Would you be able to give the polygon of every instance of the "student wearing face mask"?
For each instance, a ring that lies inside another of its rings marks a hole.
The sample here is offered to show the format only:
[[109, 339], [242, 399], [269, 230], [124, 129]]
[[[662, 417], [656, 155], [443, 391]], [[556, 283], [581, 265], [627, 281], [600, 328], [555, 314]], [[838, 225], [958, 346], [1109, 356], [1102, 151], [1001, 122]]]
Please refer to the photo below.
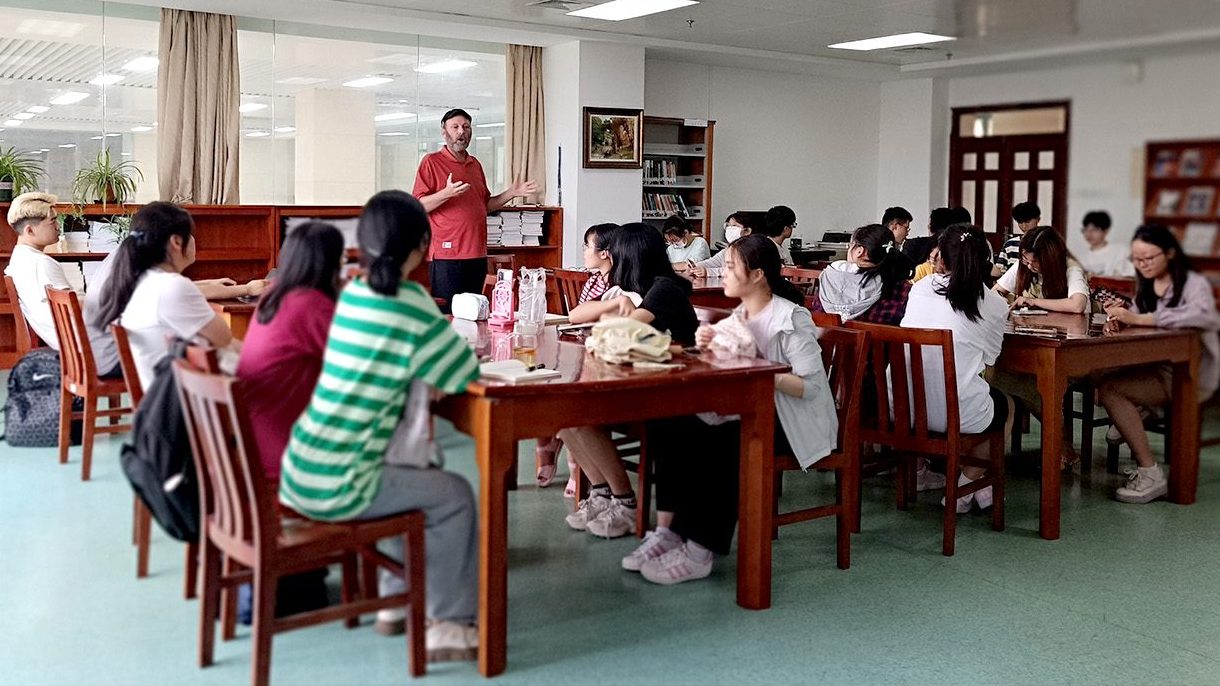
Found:
[[687, 264], [708, 259], [710, 255], [710, 248], [706, 240], [692, 230], [689, 224], [682, 216], [675, 214], [666, 219], [662, 228], [662, 232], [667, 244], [667, 254], [672, 264]]
[[[721, 250], [717, 254], [698, 262], [675, 264], [674, 268], [678, 271], [686, 271], [689, 275], [700, 278], [705, 277], [722, 277], [727, 254], [725, 250]], [[746, 212], [735, 212], [726, 218], [724, 226], [726, 247], [739, 239], [752, 233], [752, 221]]]

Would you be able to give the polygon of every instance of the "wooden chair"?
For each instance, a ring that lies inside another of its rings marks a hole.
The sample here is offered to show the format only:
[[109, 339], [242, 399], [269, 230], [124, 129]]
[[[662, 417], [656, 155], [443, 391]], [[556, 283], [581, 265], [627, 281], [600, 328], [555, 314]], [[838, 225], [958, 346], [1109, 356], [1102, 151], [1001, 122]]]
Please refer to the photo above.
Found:
[[840, 327], [843, 323], [840, 315], [835, 313], [819, 312], [811, 312], [813, 322], [816, 327], [824, 329], [831, 327]]
[[[201, 502], [207, 505], [201, 524], [203, 592], [200, 605], [199, 666], [212, 664], [221, 590], [252, 581], [254, 601], [252, 685], [266, 686], [270, 676], [272, 637], [276, 633], [342, 619], [348, 628], [356, 627], [360, 615], [386, 608], [408, 606], [407, 636], [409, 672], [416, 677], [425, 671], [424, 616], [424, 514], [417, 511], [376, 519], [336, 523], [295, 520], [282, 521], [250, 431], [241, 381], [197, 371], [185, 360], [177, 360], [173, 367], [198, 468]], [[282, 577], [319, 568], [337, 562], [343, 566], [343, 604], [283, 617], [274, 617], [277, 582]], [[366, 571], [363, 596], [357, 589], [357, 555], [372, 569], [374, 565], [386, 567], [404, 577], [408, 591], [379, 599]], [[375, 550], [376, 541], [393, 536], [404, 537], [405, 564], [400, 565]], [[246, 568], [232, 575], [221, 575], [221, 555]]]
[[493, 290], [498, 281], [497, 276], [493, 274], [489, 274], [485, 276], [482, 292], [483, 295], [488, 298], [489, 302], [491, 301]]
[[501, 254], [497, 255], [490, 255], [488, 258], [488, 273], [493, 276], [497, 274], [498, 270], [503, 269], [507, 269], [515, 272], [515, 257], [511, 254]]
[[695, 305], [694, 308], [696, 315], [700, 324], [714, 324], [731, 316], [732, 310], [721, 308], [702, 306]]
[[591, 276], [590, 272], [562, 269], [555, 269], [553, 272], [554, 280], [558, 287], [561, 297], [562, 313], [567, 314], [579, 304], [580, 294], [584, 286]]
[[[60, 347], [61, 373], [61, 393], [59, 439], [59, 460], [61, 464], [67, 463], [72, 419], [83, 418], [82, 455], [82, 480], [90, 479], [94, 434], [99, 433], [109, 434], [128, 432], [131, 424], [115, 424], [96, 426], [97, 418], [104, 417], [115, 420], [132, 412], [132, 406], [120, 407], [120, 397], [128, 389], [124, 380], [104, 380], [99, 378], [80, 303], [75, 291], [46, 288]], [[72, 407], [74, 397], [83, 398], [84, 412], [74, 413]], [[108, 409], [99, 410], [98, 405], [101, 397], [107, 398]]]
[[811, 269], [789, 266], [784, 266], [781, 271], [781, 275], [786, 279], [798, 286], [809, 286], [816, 283], [822, 270], [818, 269]]
[[[993, 490], [992, 526], [997, 532], [1004, 529], [1004, 438], [1003, 429], [983, 434], [961, 434], [952, 331], [947, 330], [905, 328], [849, 321], [846, 327], [868, 333], [872, 380], [876, 391], [875, 412], [861, 422], [860, 441], [887, 447], [904, 459], [898, 471], [897, 501], [900, 508], [905, 510], [915, 491], [914, 456], [945, 458], [946, 478], [942, 551], [947, 557], [954, 554], [957, 498], [991, 486]], [[943, 363], [947, 425], [945, 432], [932, 431], [929, 427], [923, 352], [925, 348], [938, 349]], [[960, 466], [982, 467], [988, 471], [980, 479], [959, 487], [956, 481]], [[967, 453], [982, 443], [990, 444], [989, 459], [979, 461]]]
[[19, 359], [32, 349], [42, 347], [46, 345], [28, 323], [21, 308], [19, 299], [15, 284], [11, 276], [4, 275], [4, 286], [9, 300], [10, 310], [14, 320], [15, 351]]
[[860, 477], [860, 388], [864, 379], [868, 333], [840, 328], [825, 328], [819, 341], [823, 362], [836, 404], [838, 423], [837, 445], [835, 451], [817, 462], [813, 467], [820, 471], [833, 471], [836, 483], [835, 503], [780, 513], [779, 504], [783, 472], [801, 470], [800, 464], [794, 456], [776, 454], [774, 462], [775, 493], [774, 510], [774, 534], [777, 538], [779, 526], [826, 517], [835, 517], [837, 526], [836, 541], [837, 566], [842, 570], [850, 567], [850, 536], [856, 523], [859, 504], [859, 489], [856, 482]]

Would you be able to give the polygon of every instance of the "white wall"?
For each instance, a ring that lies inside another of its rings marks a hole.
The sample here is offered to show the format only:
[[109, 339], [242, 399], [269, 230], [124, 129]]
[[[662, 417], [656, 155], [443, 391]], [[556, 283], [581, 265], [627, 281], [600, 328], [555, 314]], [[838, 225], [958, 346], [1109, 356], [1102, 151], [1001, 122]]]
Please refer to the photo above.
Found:
[[928, 78], [883, 83], [880, 87], [880, 122], [878, 174], [876, 212], [878, 222], [885, 208], [896, 205], [907, 208], [914, 216], [911, 235], [925, 235], [927, 218], [932, 208], [944, 206], [947, 196], [947, 167], [946, 150], [948, 135], [948, 91], [946, 81]]
[[797, 236], [814, 241], [827, 230], [847, 230], [881, 219], [877, 207], [880, 93], [878, 83], [648, 59], [646, 63], [645, 108], [648, 115], [715, 119], [712, 225], [735, 210], [764, 210], [779, 203], [792, 207], [798, 216]]
[[949, 82], [949, 101], [953, 107], [1067, 99], [1071, 100], [1069, 194], [1067, 235], [1071, 250], [1083, 250], [1084, 244], [1078, 225], [1085, 211], [1107, 209], [1113, 217], [1112, 240], [1127, 242], [1143, 216], [1144, 144], [1149, 141], [1220, 137], [1220, 88], [1215, 87], [1220, 69], [1220, 52], [1196, 54], [1146, 59], [1142, 64], [1142, 75], [1132, 62], [1120, 62], [954, 79]]

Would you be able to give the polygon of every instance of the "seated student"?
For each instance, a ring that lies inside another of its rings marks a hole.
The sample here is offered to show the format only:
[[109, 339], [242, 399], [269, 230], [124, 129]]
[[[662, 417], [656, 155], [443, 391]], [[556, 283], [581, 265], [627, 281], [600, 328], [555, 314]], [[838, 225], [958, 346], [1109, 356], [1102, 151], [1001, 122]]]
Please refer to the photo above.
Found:
[[1063, 240], [1053, 228], [1044, 226], [1032, 229], [1022, 236], [1019, 243], [1020, 259], [999, 278], [994, 287], [1003, 296], [1014, 295], [1013, 307], [1028, 307], [1067, 313], [1086, 313], [1089, 308], [1089, 286], [1083, 270], [1070, 256]]
[[692, 231], [690, 225], [682, 216], [675, 214], [666, 219], [662, 228], [662, 233], [667, 244], [667, 253], [671, 263], [685, 265], [708, 259], [710, 255], [710, 249], [707, 242], [703, 237]]
[[928, 260], [930, 254], [937, 244], [940, 234], [953, 223], [954, 213], [950, 208], [942, 207], [931, 211], [928, 220], [929, 236], [908, 238], [903, 245], [902, 251], [916, 264], [920, 264]]
[[994, 256], [992, 276], [999, 277], [1018, 263], [1021, 258], [1020, 243], [1023, 235], [1039, 226], [1041, 219], [1041, 210], [1034, 202], [1022, 202], [1014, 206], [1012, 210], [1012, 217], [1016, 225], [1014, 232], [1004, 243], [1000, 253]]
[[1082, 233], [1088, 247], [1078, 258], [1083, 269], [1090, 274], [1102, 276], [1119, 277], [1129, 277], [1135, 275], [1135, 270], [1130, 260], [1130, 251], [1126, 246], [1108, 242], [1107, 237], [1112, 224], [1110, 215], [1104, 211], [1091, 211], [1086, 214], [1082, 223]]
[[[667, 258], [663, 241], [656, 230], [643, 223], [631, 223], [622, 226], [614, 235], [610, 247], [610, 287], [601, 300], [584, 303], [571, 311], [568, 316], [573, 323], [595, 322], [604, 318], [629, 317], [646, 323], [663, 332], [668, 331], [674, 343], [685, 345], [694, 344], [698, 320], [689, 299], [691, 283], [675, 274]], [[558, 434], [591, 483], [589, 497], [579, 503], [577, 510], [567, 516], [566, 521], [571, 528], [609, 539], [635, 532], [636, 497], [628, 476], [616, 452], [608, 429], [596, 426], [565, 428]]]
[[[1199, 329], [1202, 351], [1198, 372], [1197, 397], [1200, 403], [1211, 397], [1220, 385], [1220, 319], [1209, 280], [1194, 270], [1173, 233], [1162, 225], [1144, 225], [1136, 230], [1131, 246], [1131, 257], [1136, 269], [1137, 296], [1129, 308], [1116, 303], [1106, 307], [1109, 330], [1130, 326], [1152, 326], [1175, 329]], [[1130, 473], [1127, 483], [1116, 491], [1116, 498], [1122, 502], [1142, 504], [1164, 496], [1168, 490], [1166, 476], [1152, 454], [1139, 409], [1160, 407], [1170, 403], [1172, 396], [1172, 375], [1168, 365], [1151, 365], [1132, 370], [1124, 370], [1103, 376], [1097, 383], [1099, 399], [1130, 448], [1139, 468]]]
[[[609, 248], [613, 234], [619, 228], [617, 224], [605, 223], [592, 226], [584, 234], [583, 266], [591, 274], [579, 294], [578, 304], [600, 299], [609, 286], [608, 277], [611, 265]], [[537, 438], [536, 453], [536, 480], [540, 488], [547, 488], [554, 478], [556, 470], [556, 458], [563, 445], [556, 435]], [[574, 478], [575, 466], [569, 453], [568, 464], [570, 476], [564, 490], [564, 498], [575, 498], [577, 485]]]
[[910, 227], [913, 217], [909, 211], [902, 207], [890, 207], [885, 210], [881, 223], [893, 233], [896, 247], [901, 251], [909, 235]]
[[[987, 252], [985, 235], [973, 226], [954, 224], [940, 235], [938, 272], [912, 286], [906, 313], [901, 323], [902, 327], [947, 329], [952, 331], [961, 433], [982, 433], [1003, 427], [1010, 413], [1008, 401], [1004, 395], [990, 386], [982, 376], [985, 368], [995, 363], [1001, 350], [1008, 309], [1005, 301], [986, 286], [985, 256]], [[928, 428], [935, 431], [945, 431], [947, 419], [945, 391], [941, 354], [935, 350], [927, 350], [923, 357], [928, 409]], [[969, 512], [974, 502], [983, 510], [993, 505], [993, 493], [990, 487], [958, 499], [956, 507], [958, 513]], [[958, 483], [962, 486], [981, 477], [986, 470], [973, 467], [963, 467]], [[974, 454], [981, 459], [987, 459], [989, 445], [981, 444]]]
[[823, 270], [818, 280], [818, 297], [812, 301], [813, 310], [838, 314], [844, 321], [854, 319], [882, 324], [897, 325], [904, 315], [913, 269], [910, 259], [899, 251], [891, 231], [882, 225], [874, 224], [856, 228], [849, 245], [846, 260], [836, 261]]
[[913, 284], [934, 273], [939, 259], [939, 249], [934, 247], [928, 257], [926, 261], [916, 266], [912, 282]]
[[[4, 273], [12, 278], [17, 292], [9, 295], [17, 298], [23, 315], [31, 328], [50, 348], [59, 351], [59, 341], [46, 292], [47, 286], [63, 290], [73, 290], [60, 263], [52, 257], [44, 253], [45, 248], [59, 241], [59, 232], [55, 207], [57, 196], [32, 191], [17, 196], [10, 205], [7, 218], [17, 235], [17, 240]], [[89, 316], [94, 311], [86, 298], [81, 305], [85, 313], [86, 325], [97, 372], [101, 378], [120, 378], [122, 373], [119, 365], [117, 348], [112, 337], [102, 328], [93, 326]]]
[[[657, 526], [632, 553], [622, 559], [622, 567], [656, 584], [669, 585], [706, 577], [712, 570], [713, 554], [728, 554], [737, 518], [740, 422], [712, 415], [651, 422], [648, 431], [649, 452], [656, 457]], [[735, 311], [753, 335], [759, 357], [791, 367], [792, 372], [777, 375], [774, 394], [776, 415], [775, 452], [795, 456], [806, 469], [834, 450], [838, 428], [836, 411], [816, 337], [816, 331], [799, 290], [781, 276], [780, 256], [773, 242], [758, 234], [738, 240], [727, 249], [724, 295], [742, 299]], [[699, 346], [706, 349], [714, 335], [713, 327], [702, 326], [695, 335]]]
[[786, 206], [779, 205], [771, 208], [767, 211], [763, 219], [762, 226], [758, 228], [758, 232], [772, 238], [778, 247], [783, 265], [791, 266], [795, 263], [789, 250], [784, 244], [793, 234], [797, 225], [796, 216], [793, 210]]
[[[340, 293], [324, 353], [322, 371], [307, 409], [295, 423], [283, 460], [279, 494], [281, 502], [310, 518], [326, 521], [369, 519], [422, 509], [426, 517], [427, 644], [429, 661], [475, 659], [477, 651], [477, 529], [475, 501], [465, 478], [438, 468], [410, 465], [386, 457], [416, 453], [427, 441], [398, 428], [415, 425], [421, 417], [407, 416], [412, 407], [426, 414], [429, 390], [459, 394], [479, 375], [476, 355], [440, 312], [427, 290], [407, 277], [427, 257], [431, 226], [420, 202], [403, 191], [382, 191], [368, 201], [358, 222], [357, 237], [367, 275], [348, 282]], [[402, 632], [405, 612], [400, 609], [378, 612], [377, 630], [383, 633]], [[383, 573], [379, 586], [382, 596], [402, 591], [403, 579]], [[391, 557], [402, 559], [402, 537], [395, 537], [380, 544]], [[415, 393], [425, 394], [423, 404], [415, 402]]]
[[[674, 264], [675, 271], [686, 271], [690, 276], [698, 278], [709, 277], [718, 278], [722, 275], [726, 254], [722, 248], [718, 253], [693, 265], [685, 264]], [[747, 212], [735, 212], [727, 217], [724, 224], [725, 246], [729, 245], [740, 238], [752, 233], [752, 220]]]
[[112, 272], [100, 292], [98, 310], [93, 317], [94, 325], [103, 330], [118, 320], [127, 330], [141, 385], [147, 389], [152, 382], [156, 363], [168, 353], [172, 338], [192, 339], [199, 336], [218, 348], [239, 347], [223, 318], [212, 309], [198, 287], [180, 273], [195, 261], [194, 223], [188, 212], [177, 205], [158, 201], [144, 206], [133, 216], [130, 236], [116, 250]]
[[270, 479], [279, 480], [281, 459], [293, 425], [308, 405], [322, 367], [323, 355], [340, 285], [340, 271], [344, 257], [343, 235], [329, 223], [313, 221], [297, 227], [287, 236], [280, 253], [279, 268], [272, 286], [260, 300], [243, 343], [236, 376], [246, 382], [248, 412], [265, 470]]

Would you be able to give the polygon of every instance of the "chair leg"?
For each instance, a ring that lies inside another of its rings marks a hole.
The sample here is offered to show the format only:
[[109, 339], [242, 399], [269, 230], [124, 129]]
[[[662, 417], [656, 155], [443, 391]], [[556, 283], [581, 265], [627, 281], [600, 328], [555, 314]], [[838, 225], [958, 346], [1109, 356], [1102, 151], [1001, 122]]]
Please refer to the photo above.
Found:
[[773, 479], [774, 483], [772, 505], [773, 524], [772, 531], [772, 540], [778, 540], [779, 534], [779, 526], [778, 522], [779, 512], [779, 504], [781, 493], [783, 478], [783, 471], [777, 468], [773, 468]]
[[650, 525], [651, 493], [652, 489], [651, 476], [651, 465], [647, 458], [646, 452], [642, 440], [641, 444], [637, 474], [637, 484], [638, 488], [637, 499], [637, 538], [643, 538]]
[[1004, 511], [1005, 497], [1004, 456], [1003, 450], [1004, 446], [1003, 436], [1001, 435], [990, 440], [990, 475], [994, 480], [992, 484], [993, 496], [992, 528], [996, 531], [1003, 531], [1005, 527], [1005, 515]]
[[137, 496], [135, 502], [135, 518], [137, 561], [137, 578], [145, 578], [148, 574], [149, 555], [150, 545], [151, 514]]
[[378, 578], [378, 568], [371, 558], [361, 556], [360, 563], [360, 571], [361, 591], [363, 599], [374, 599], [379, 597]]
[[200, 607], [198, 661], [200, 668], [210, 666], [213, 662], [215, 639], [215, 625], [219, 612], [220, 590], [220, 551], [207, 541], [201, 551], [201, 561], [203, 586]]
[[954, 454], [959, 450], [956, 445], [950, 444], [954, 447], [948, 452], [946, 470], [945, 503], [943, 517], [943, 531], [942, 552], [943, 556], [952, 556], [955, 551], [955, 542], [957, 487], [959, 463], [958, 455]]
[[65, 388], [61, 388], [60, 399], [59, 443], [59, 464], [66, 464], [68, 461], [68, 453], [71, 439], [70, 430], [72, 419], [72, 407], [73, 397], [69, 391]]
[[92, 453], [99, 398], [95, 396], [87, 396], [84, 402], [84, 410], [82, 440], [82, 468], [81, 477], [82, 481], [89, 481], [91, 474]]
[[198, 588], [199, 573], [201, 564], [199, 543], [192, 541], [186, 544], [184, 571], [184, 598], [188, 600], [193, 599], [197, 596]]
[[853, 474], [852, 479], [855, 493], [854, 498], [854, 510], [853, 514], [854, 520], [853, 533], [861, 533], [862, 511], [862, 487], [863, 477], [862, 468], [858, 459], [853, 468]]
[[[357, 560], [354, 554], [347, 554], [342, 561], [341, 599], [343, 603], [351, 603], [359, 596]], [[359, 625], [359, 615], [353, 615], [346, 618], [344, 623], [346, 628], [353, 629]]]
[[851, 465], [835, 470], [836, 492], [836, 555], [838, 568], [845, 570], [850, 567], [851, 527], [854, 518], [852, 514], [851, 495], [853, 489], [850, 480]]
[[424, 675], [426, 667], [425, 624], [426, 600], [425, 571], [425, 543], [423, 527], [421, 523], [409, 528], [405, 536], [404, 555], [404, 566], [411, 598], [407, 611], [406, 634], [408, 642], [408, 668], [411, 675], [416, 677]]
[[254, 571], [253, 594], [252, 685], [257, 686], [269, 686], [272, 651], [272, 643], [276, 592], [278, 578], [260, 567], [256, 567]]
[[1110, 474], [1118, 474], [1119, 470], [1118, 464], [1119, 462], [1119, 454], [1121, 443], [1107, 440], [1107, 472]]
[[[227, 641], [233, 640], [236, 636], [238, 587], [232, 586], [222, 590], [220, 614], [221, 612], [222, 640]], [[224, 575], [228, 576], [237, 572], [240, 566], [230, 558], [226, 556], [223, 563]], [[273, 587], [271, 592], [273, 601], [276, 589]]]
[[[119, 408], [121, 404], [121, 396], [115, 395], [107, 396], [107, 409], [113, 410]], [[112, 415], [109, 419], [109, 425], [113, 426], [119, 424], [121, 418], [117, 415]]]
[[1093, 441], [1096, 427], [1094, 390], [1092, 385], [1088, 385], [1082, 393], [1081, 447], [1080, 453], [1081, 457], [1081, 468], [1083, 473], [1088, 473], [1092, 471]]
[[582, 471], [578, 463], [573, 462], [574, 468], [572, 474], [572, 478], [576, 485], [576, 490], [575, 497], [572, 501], [572, 510], [575, 511], [579, 506], [580, 501], [586, 497], [585, 479]]
[[518, 486], [518, 477], [519, 461], [516, 451], [515, 449], [511, 468], [506, 483], [507, 490], [512, 491], [517, 490]]

